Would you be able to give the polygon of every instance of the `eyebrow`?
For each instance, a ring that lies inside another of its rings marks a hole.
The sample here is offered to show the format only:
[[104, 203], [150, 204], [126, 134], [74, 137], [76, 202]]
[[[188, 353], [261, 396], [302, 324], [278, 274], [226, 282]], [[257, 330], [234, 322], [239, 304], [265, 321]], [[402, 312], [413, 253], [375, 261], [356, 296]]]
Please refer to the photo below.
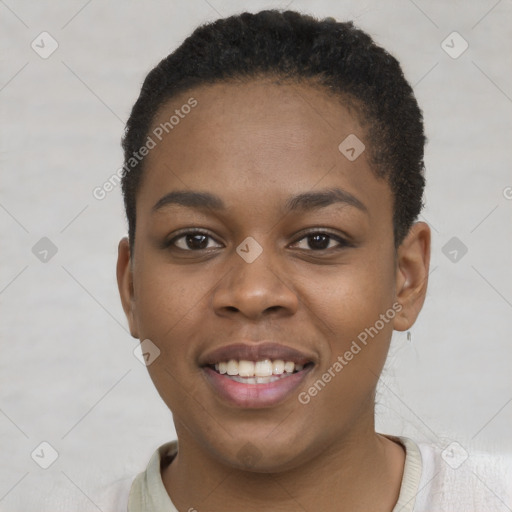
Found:
[[[319, 191], [302, 193], [291, 197], [287, 199], [284, 210], [286, 214], [293, 211], [305, 211], [327, 207], [332, 204], [340, 203], [354, 207], [368, 214], [368, 208], [356, 197], [347, 191], [339, 188], [331, 188]], [[153, 212], [157, 212], [166, 206], [174, 204], [197, 209], [226, 210], [226, 206], [220, 197], [208, 192], [188, 191], [173, 191], [159, 199], [152, 209]]]
[[174, 204], [192, 208], [203, 209], [223, 210], [227, 208], [221, 198], [213, 194], [207, 192], [187, 191], [173, 191], [160, 198], [151, 210], [155, 212], [162, 209], [163, 207]]
[[332, 204], [340, 203], [354, 207], [368, 214], [368, 208], [356, 197], [347, 191], [339, 188], [331, 188], [319, 191], [302, 193], [288, 199], [285, 205], [285, 211], [288, 212], [300, 210], [309, 210], [326, 207]]

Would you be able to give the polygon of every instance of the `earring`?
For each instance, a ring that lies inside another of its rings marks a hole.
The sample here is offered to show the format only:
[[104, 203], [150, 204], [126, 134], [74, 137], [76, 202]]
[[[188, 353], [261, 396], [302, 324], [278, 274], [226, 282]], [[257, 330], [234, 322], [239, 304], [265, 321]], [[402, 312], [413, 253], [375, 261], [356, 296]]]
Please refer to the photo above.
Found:
[[407, 341], [410, 342], [411, 340], [411, 334], [409, 330], [407, 333]]

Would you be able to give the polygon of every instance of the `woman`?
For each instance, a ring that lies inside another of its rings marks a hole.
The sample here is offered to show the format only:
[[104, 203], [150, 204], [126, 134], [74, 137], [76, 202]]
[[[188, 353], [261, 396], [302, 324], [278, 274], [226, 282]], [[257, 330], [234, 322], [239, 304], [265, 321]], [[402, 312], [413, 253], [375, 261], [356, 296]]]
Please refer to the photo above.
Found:
[[[120, 294], [132, 336], [140, 339], [143, 356], [154, 384], [173, 415], [178, 441], [165, 444], [153, 455], [146, 471], [122, 487], [120, 501], [131, 511], [227, 511], [278, 510], [367, 511], [498, 510], [496, 498], [507, 504], [505, 481], [493, 481], [493, 490], [475, 486], [436, 448], [402, 437], [375, 433], [374, 412], [376, 386], [386, 358], [393, 330], [406, 331], [413, 325], [425, 300], [430, 256], [429, 225], [416, 221], [422, 207], [424, 135], [422, 113], [397, 61], [352, 24], [316, 19], [294, 12], [264, 11], [233, 16], [198, 28], [182, 45], [150, 72], [129, 118], [123, 143], [125, 154], [123, 190], [130, 235], [120, 241], [117, 271]], [[455, 450], [452, 461], [464, 457]]]

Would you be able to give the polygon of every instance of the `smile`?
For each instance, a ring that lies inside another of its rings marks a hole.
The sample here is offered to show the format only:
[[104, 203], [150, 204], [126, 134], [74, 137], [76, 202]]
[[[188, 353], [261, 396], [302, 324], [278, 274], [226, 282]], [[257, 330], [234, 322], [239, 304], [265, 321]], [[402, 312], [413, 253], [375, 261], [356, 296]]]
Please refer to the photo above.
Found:
[[254, 362], [255, 361], [241, 360], [239, 361], [233, 359], [212, 365], [213, 369], [218, 373], [225, 376], [233, 381], [245, 384], [267, 384], [275, 382], [303, 370], [304, 365], [295, 363], [292, 361], [286, 361], [279, 359], [274, 360], [266, 359]]
[[215, 370], [222, 374], [226, 374], [229, 376], [252, 377], [258, 377], [277, 376], [302, 370], [303, 365], [296, 364], [292, 361], [285, 361], [278, 359], [273, 361], [266, 359], [256, 362], [245, 360], [237, 361], [232, 359], [226, 362], [221, 362], [214, 365]]
[[230, 406], [246, 408], [261, 408], [270, 407], [281, 403], [297, 392], [299, 387], [307, 375], [315, 365], [314, 356], [305, 354], [289, 347], [271, 343], [262, 342], [257, 344], [243, 344], [231, 345], [220, 348], [206, 355], [201, 359], [200, 364], [207, 381], [217, 397]]

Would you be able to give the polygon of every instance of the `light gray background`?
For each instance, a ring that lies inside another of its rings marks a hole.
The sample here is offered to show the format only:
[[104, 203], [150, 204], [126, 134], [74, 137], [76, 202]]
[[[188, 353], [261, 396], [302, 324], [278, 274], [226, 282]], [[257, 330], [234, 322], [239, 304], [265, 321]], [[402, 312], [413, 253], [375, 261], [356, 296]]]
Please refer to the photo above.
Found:
[[[396, 333], [379, 391], [377, 411], [378, 430], [446, 446], [455, 439], [470, 453], [482, 449], [494, 453], [512, 450], [511, 330], [512, 326], [511, 218], [512, 206], [512, 114], [511, 44], [512, 8], [511, 0], [453, 1], [225, 1], [221, 0], [159, 1], [24, 1], [0, 0], [0, 169], [0, 223], [2, 236], [0, 260], [1, 345], [0, 376], [0, 511], [56, 510], [57, 504], [70, 503], [68, 510], [98, 510], [93, 502], [100, 483], [142, 471], [155, 447], [175, 437], [171, 415], [155, 391], [144, 366], [132, 355], [137, 342], [130, 337], [118, 296], [115, 274], [117, 242], [126, 231], [119, 186], [100, 202], [91, 194], [123, 164], [120, 142], [124, 124], [146, 73], [200, 23], [244, 10], [284, 6], [321, 16], [352, 19], [399, 59], [423, 109], [429, 142], [426, 149], [427, 205], [423, 217], [433, 230], [432, 270], [427, 301], [408, 341], [405, 333]], [[30, 456], [43, 440], [53, 445], [60, 457], [45, 471]], [[48, 59], [42, 59], [30, 46], [42, 31], [48, 31], [60, 46]], [[469, 43], [469, 48], [455, 60], [440, 45], [455, 30]], [[48, 237], [59, 250], [47, 263], [39, 261], [31, 249], [43, 237]], [[443, 252], [443, 246], [456, 236], [469, 250], [454, 263]]]

